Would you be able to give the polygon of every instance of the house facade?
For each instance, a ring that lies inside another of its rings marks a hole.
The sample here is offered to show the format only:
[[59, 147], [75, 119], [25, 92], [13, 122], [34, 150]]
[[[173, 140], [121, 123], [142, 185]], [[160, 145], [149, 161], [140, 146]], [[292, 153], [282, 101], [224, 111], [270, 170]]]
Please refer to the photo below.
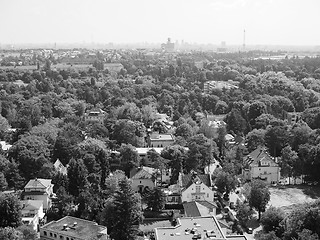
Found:
[[279, 166], [271, 156], [270, 156], [265, 147], [261, 146], [258, 147], [258, 148], [253, 151], [248, 155], [244, 157], [244, 163], [245, 165], [243, 169], [243, 176], [245, 180], [261, 179], [262, 180], [269, 184], [278, 183], [280, 179], [280, 168]]
[[43, 209], [45, 213], [52, 205], [53, 190], [53, 186], [55, 186], [51, 183], [51, 179], [39, 179], [35, 178], [35, 179], [30, 180], [24, 188], [24, 190], [22, 194], [23, 199], [26, 200], [41, 200], [43, 203]]
[[189, 174], [183, 175], [180, 174], [179, 178], [179, 182], [181, 189], [181, 201], [184, 202], [189, 202], [199, 200], [213, 202], [214, 200], [214, 192], [212, 189], [212, 183], [211, 178], [209, 174], [202, 174], [193, 173]]
[[85, 121], [92, 121], [99, 122], [103, 123], [103, 122], [105, 115], [105, 111], [104, 111], [100, 109], [94, 109], [87, 111], [85, 114]]
[[22, 223], [28, 225], [32, 226], [33, 230], [38, 231], [39, 231], [40, 224], [45, 215], [43, 211], [43, 202], [40, 200], [22, 200], [21, 202], [20, 200], [22, 219]]
[[138, 171], [132, 171], [130, 175], [131, 175], [132, 186], [133, 190], [137, 192], [142, 193], [146, 191], [151, 190], [155, 188], [157, 184], [155, 172], [155, 169], [147, 167], [142, 167], [138, 169], [136, 170]]
[[172, 134], [160, 134], [157, 132], [151, 132], [153, 133], [149, 133], [146, 138], [146, 147], [157, 148], [164, 148], [164, 147], [172, 145], [174, 142], [174, 138]]

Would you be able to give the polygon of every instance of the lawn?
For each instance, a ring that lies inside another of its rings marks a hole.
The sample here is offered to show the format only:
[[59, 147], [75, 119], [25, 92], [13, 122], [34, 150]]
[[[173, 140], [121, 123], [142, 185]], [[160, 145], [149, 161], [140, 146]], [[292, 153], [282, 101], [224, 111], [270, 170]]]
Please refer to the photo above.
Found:
[[279, 207], [280, 208], [287, 212], [291, 211], [297, 204], [300, 204], [308, 202], [312, 202], [318, 198], [320, 197], [320, 186], [295, 185], [290, 186], [286, 185], [287, 186], [275, 187], [270, 188], [271, 195], [270, 198], [269, 206]]

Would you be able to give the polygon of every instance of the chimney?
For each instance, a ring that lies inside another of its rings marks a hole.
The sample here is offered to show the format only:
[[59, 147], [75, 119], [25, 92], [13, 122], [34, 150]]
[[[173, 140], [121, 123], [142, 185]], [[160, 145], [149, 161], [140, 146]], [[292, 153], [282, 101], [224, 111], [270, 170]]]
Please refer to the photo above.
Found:
[[67, 224], [63, 224], [63, 230], [67, 231], [68, 224], [67, 226]]

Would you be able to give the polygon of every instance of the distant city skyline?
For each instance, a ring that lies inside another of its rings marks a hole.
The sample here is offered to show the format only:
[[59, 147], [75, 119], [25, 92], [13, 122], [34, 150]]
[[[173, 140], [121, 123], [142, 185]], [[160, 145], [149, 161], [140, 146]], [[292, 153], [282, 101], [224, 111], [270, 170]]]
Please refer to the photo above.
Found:
[[320, 33], [318, 29], [320, 18], [319, 14], [320, 0], [183, 0], [27, 0], [0, 0], [0, 27], [1, 31], [0, 44], [15, 44], [30, 43], [34, 44], [47, 43], [57, 44], [74, 43], [101, 43], [105, 44], [112, 43], [124, 44], [129, 43], [161, 43], [166, 42], [169, 36], [173, 42], [182, 41], [191, 43], [220, 45], [224, 41], [227, 45], [243, 45], [243, 31], [246, 30], [246, 46], [255, 45], [273, 45], [320, 46]]

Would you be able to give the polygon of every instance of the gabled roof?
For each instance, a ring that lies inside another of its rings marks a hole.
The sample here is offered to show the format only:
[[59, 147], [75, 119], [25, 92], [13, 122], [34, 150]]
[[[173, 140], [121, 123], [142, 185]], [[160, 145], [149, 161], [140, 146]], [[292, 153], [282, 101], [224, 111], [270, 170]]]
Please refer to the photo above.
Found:
[[246, 156], [245, 155], [244, 163], [251, 166], [260, 166], [261, 161], [265, 161], [269, 162], [269, 166], [277, 167], [278, 165], [269, 154], [264, 146], [259, 146], [259, 147], [250, 153]]
[[191, 174], [186, 174], [182, 175], [182, 187], [187, 188], [195, 182], [200, 181], [206, 185], [206, 186], [211, 187], [210, 175], [208, 174], [195, 174], [189, 173]]
[[151, 179], [153, 178], [152, 174], [150, 174], [147, 170], [143, 169], [140, 169], [137, 173], [132, 176], [131, 179]]
[[42, 179], [34, 178], [36, 179], [29, 180], [29, 181], [25, 187], [25, 189], [32, 188], [39, 188], [41, 189], [46, 188], [51, 185], [51, 179]]

